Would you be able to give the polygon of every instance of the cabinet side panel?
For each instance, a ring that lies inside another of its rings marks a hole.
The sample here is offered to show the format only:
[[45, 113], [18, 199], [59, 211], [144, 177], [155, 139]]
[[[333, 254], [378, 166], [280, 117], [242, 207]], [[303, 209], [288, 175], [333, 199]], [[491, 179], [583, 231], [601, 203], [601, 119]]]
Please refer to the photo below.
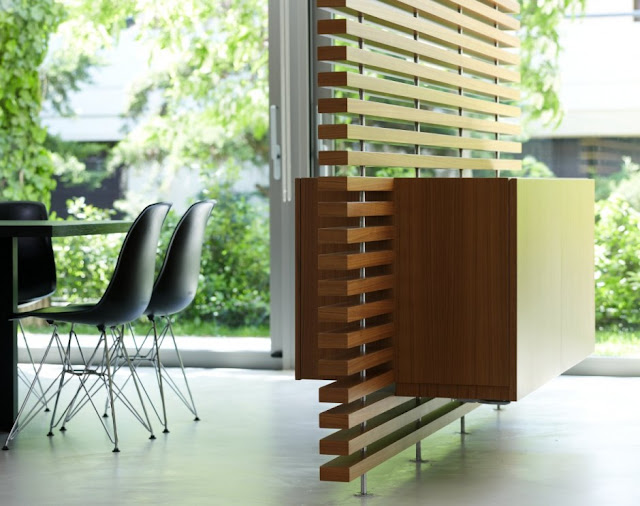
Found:
[[594, 261], [594, 180], [584, 180], [563, 185], [564, 219], [562, 262], [562, 372], [566, 371], [594, 352], [595, 338], [595, 301]]
[[517, 397], [521, 398], [561, 373], [592, 352], [594, 339], [593, 234], [593, 182], [585, 180], [523, 180], [517, 180], [517, 351]]

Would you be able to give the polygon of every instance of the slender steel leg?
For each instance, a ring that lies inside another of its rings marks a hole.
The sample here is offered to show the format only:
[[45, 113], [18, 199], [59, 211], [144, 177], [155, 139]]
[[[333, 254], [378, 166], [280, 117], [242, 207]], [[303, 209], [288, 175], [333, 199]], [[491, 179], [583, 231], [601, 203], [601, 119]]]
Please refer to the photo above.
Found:
[[[156, 439], [151, 424], [142, 395], [140, 388], [136, 370], [133, 366], [126, 348], [123, 341], [123, 334], [121, 334], [115, 338], [119, 339], [126, 362], [130, 370], [134, 383], [143, 411], [146, 421], [146, 427], [149, 431], [151, 435], [150, 435], [149, 439]], [[115, 422], [115, 413], [113, 413], [113, 405], [112, 407], [112, 414], [114, 417]], [[110, 380], [111, 382], [111, 376], [109, 376]]]
[[460, 433], [462, 436], [470, 434], [466, 431], [466, 420], [465, 416], [462, 416], [460, 420]]
[[99, 328], [104, 338], [104, 350], [106, 362], [106, 371], [108, 379], [108, 387], [111, 406], [111, 412], [114, 441], [114, 447], [113, 452], [119, 452], [118, 443], [118, 439], [116, 417], [114, 402], [113, 387], [113, 381], [111, 371], [111, 363], [109, 353], [109, 349], [106, 337], [106, 329], [103, 327]]
[[196, 408], [192, 393], [188, 382], [185, 370], [183, 361], [177, 345], [171, 322], [169, 317], [165, 317], [168, 328], [171, 335], [176, 353], [182, 373], [185, 384], [190, 401], [191, 405], [191, 410], [195, 417], [193, 421], [200, 421]]
[[151, 320], [153, 329], [154, 337], [154, 342], [157, 367], [156, 371], [160, 394], [162, 406], [163, 416], [163, 422], [164, 428], [163, 433], [169, 433], [167, 425], [167, 417], [163, 385], [162, 374], [162, 364], [160, 358], [159, 344], [158, 342], [157, 325], [154, 317], [150, 315], [149, 319]]
[[40, 397], [43, 401], [45, 409], [44, 412], [50, 412], [41, 382], [37, 375], [37, 371], [36, 367], [26, 336], [21, 320], [18, 320], [18, 327], [22, 335], [25, 347], [34, 372], [36, 375], [37, 381], [37, 385], [39, 392]]
[[9, 441], [13, 439], [24, 426], [20, 427], [20, 419], [26, 407], [32, 392], [36, 384], [36, 380], [38, 377], [45, 362], [51, 347], [54, 340], [55, 332], [52, 336], [46, 349], [39, 367], [36, 373], [36, 378], [32, 381], [25, 398], [18, 412], [14, 422], [7, 436], [3, 450], [8, 450]]

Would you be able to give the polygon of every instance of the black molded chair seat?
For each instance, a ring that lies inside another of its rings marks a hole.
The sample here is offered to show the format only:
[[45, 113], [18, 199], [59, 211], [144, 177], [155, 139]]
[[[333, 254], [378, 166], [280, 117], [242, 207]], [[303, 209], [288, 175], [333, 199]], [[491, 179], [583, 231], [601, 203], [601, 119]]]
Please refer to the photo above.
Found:
[[[20, 237], [18, 241], [17, 253], [18, 261], [18, 285], [17, 290], [18, 306], [25, 306], [39, 301], [53, 294], [56, 288], [56, 272], [55, 259], [50, 237]], [[48, 220], [48, 213], [45, 204], [35, 201], [9, 201], [0, 203], [0, 220]], [[18, 326], [34, 374], [36, 369], [26, 335], [20, 322]], [[48, 407], [44, 397], [44, 390], [39, 380], [37, 386], [39, 398], [43, 400], [43, 406], [47, 412]], [[18, 367], [18, 376], [22, 382], [28, 386], [30, 382], [23, 370]]]
[[[50, 237], [20, 237], [18, 241], [18, 303], [22, 305], [40, 300], [51, 295], [56, 290], [56, 271], [54, 255]], [[48, 220], [47, 209], [43, 203], [32, 201], [9, 201], [0, 203], [0, 220]]]
[[[168, 432], [164, 387], [167, 383], [198, 421], [199, 419], [169, 316], [184, 310], [194, 299], [198, 284], [201, 257], [206, 225], [215, 203], [212, 199], [194, 203], [184, 214], [175, 229], [167, 248], [163, 264], [157, 277], [150, 302], [144, 312], [152, 323], [152, 327], [143, 341], [136, 346], [137, 350], [134, 360], [136, 364], [143, 362], [149, 362], [155, 367], [163, 413], [162, 418], [153, 404], [151, 406], [164, 426], [164, 433]], [[178, 384], [171, 376], [160, 360], [160, 347], [167, 334], [171, 336], [175, 352], [179, 362], [186, 394], [184, 394]], [[153, 347], [145, 352], [143, 347], [151, 333], [153, 333]], [[165, 321], [162, 330], [158, 333], [157, 318], [161, 318]]]
[[[44, 319], [51, 323], [60, 322], [89, 324], [97, 326], [100, 331], [99, 343], [80, 369], [70, 362], [70, 350], [72, 338], [75, 334], [72, 327], [67, 346], [63, 345], [58, 335], [56, 325], [37, 373], [3, 449], [8, 449], [8, 442], [32, 419], [30, 410], [26, 421], [20, 420], [51, 346], [55, 343], [63, 359], [63, 365], [48, 435], [53, 435], [52, 428], [60, 421], [67, 422], [87, 401], [95, 407], [92, 398], [97, 389], [87, 386], [90, 377], [108, 390], [112, 415], [112, 435], [102, 419], [102, 424], [114, 445], [114, 451], [119, 451], [114, 401], [117, 396], [151, 434], [151, 438], [155, 438], [138, 385], [137, 375], [129, 360], [122, 338], [123, 326], [142, 316], [151, 298], [155, 268], [155, 260], [161, 227], [170, 206], [166, 203], [156, 203], [145, 208], [132, 225], [124, 241], [110, 282], [101, 299], [95, 304], [72, 305], [64, 307], [51, 307], [15, 314], [14, 318], [34, 317]], [[144, 414], [144, 419], [127, 399], [121, 389], [114, 385], [111, 357], [122, 353], [127, 360]], [[80, 380], [80, 385], [70, 404], [65, 408], [58, 422], [55, 418], [62, 388], [68, 376], [77, 376]], [[107, 329], [109, 329], [114, 343], [108, 344]], [[101, 346], [104, 350], [101, 357], [98, 352]]]

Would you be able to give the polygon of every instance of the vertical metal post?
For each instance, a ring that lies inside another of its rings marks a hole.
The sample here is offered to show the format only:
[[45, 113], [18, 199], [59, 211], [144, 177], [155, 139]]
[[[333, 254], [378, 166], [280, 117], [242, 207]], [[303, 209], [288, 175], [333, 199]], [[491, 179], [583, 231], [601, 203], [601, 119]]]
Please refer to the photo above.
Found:
[[[366, 473], [360, 476], [360, 496], [364, 496], [368, 495], [367, 488], [367, 478]], [[359, 202], [366, 202], [366, 195], [364, 191], [359, 192]], [[359, 174], [362, 178], [366, 176], [366, 166], [360, 166]], [[360, 217], [359, 222], [359, 226], [363, 228], [366, 227], [366, 217]], [[366, 304], [366, 293], [361, 293], [359, 299], [360, 304]], [[360, 345], [360, 356], [366, 355], [366, 344]], [[360, 243], [359, 249], [360, 253], [366, 253], [366, 243]], [[364, 140], [360, 140], [359, 145], [360, 151], [365, 151], [366, 146]], [[366, 268], [361, 268], [359, 274], [361, 279], [366, 277]], [[361, 433], [366, 430], [367, 424], [365, 419], [360, 425]], [[364, 42], [362, 38], [358, 38], [358, 45], [359, 49], [364, 49]], [[358, 13], [358, 22], [363, 25], [364, 19], [364, 14]], [[364, 91], [361, 87], [359, 90], [359, 100], [364, 101]], [[365, 126], [365, 117], [362, 113], [359, 117], [361, 126]], [[359, 64], [358, 69], [360, 75], [364, 74], [364, 65]], [[362, 458], [366, 457], [367, 450], [366, 446], [361, 449]], [[366, 327], [366, 319], [360, 320], [360, 328]], [[366, 370], [362, 370], [360, 374], [362, 379], [366, 378]], [[363, 396], [361, 400], [363, 404], [366, 402], [366, 396]]]

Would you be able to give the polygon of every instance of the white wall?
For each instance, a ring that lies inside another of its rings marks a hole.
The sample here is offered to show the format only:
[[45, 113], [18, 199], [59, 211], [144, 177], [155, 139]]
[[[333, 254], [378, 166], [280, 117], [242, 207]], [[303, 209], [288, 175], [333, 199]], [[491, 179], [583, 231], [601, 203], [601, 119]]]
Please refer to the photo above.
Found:
[[[564, 21], [561, 27], [561, 43], [564, 49], [560, 60], [561, 102], [565, 112], [565, 119], [556, 131], [538, 127], [532, 133], [534, 137], [613, 136], [640, 136], [640, 22], [634, 22], [631, 16], [622, 17], [586, 18]], [[633, 9], [633, 0], [588, 0], [586, 14], [605, 13], [630, 13]]]

